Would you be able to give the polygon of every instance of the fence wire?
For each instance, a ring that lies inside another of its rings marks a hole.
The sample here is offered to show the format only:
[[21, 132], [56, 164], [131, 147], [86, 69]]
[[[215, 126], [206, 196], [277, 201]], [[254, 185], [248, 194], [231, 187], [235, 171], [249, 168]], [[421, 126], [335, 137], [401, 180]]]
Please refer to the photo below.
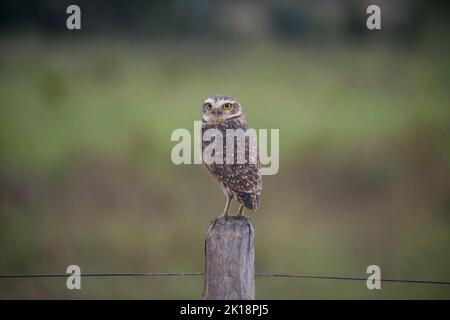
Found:
[[[159, 277], [176, 276], [201, 276], [205, 274], [202, 272], [153, 272], [133, 273], [130, 272], [126, 273], [82, 273], [80, 277]], [[256, 273], [255, 276], [260, 277], [269, 277], [292, 278], [312, 279], [331, 280], [354, 281], [367, 281], [367, 277], [349, 276], [317, 275], [294, 274], [282, 273]], [[383, 278], [379, 281], [384, 282], [411, 284], [447, 285], [450, 285], [450, 280], [430, 280], [408, 279]], [[50, 278], [67, 277], [71, 275], [66, 273], [43, 273], [39, 274], [0, 274], [0, 279], [36, 278]]]

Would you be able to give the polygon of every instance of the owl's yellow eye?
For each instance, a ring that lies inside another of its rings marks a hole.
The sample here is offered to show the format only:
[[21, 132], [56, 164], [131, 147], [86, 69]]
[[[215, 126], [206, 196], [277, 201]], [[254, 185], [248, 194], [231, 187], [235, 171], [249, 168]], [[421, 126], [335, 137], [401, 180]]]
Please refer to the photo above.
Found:
[[222, 107], [224, 110], [228, 110], [231, 109], [232, 105], [230, 103], [226, 103], [222, 105]]
[[205, 108], [206, 106], [206, 109], [210, 111], [211, 109], [212, 111], [212, 105], [210, 103], [206, 103]]

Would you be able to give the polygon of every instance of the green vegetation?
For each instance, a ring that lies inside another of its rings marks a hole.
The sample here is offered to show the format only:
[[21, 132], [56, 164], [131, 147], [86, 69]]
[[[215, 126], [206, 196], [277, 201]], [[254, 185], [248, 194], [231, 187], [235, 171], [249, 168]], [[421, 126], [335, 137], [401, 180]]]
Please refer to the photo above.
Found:
[[[297, 47], [280, 44], [229, 48], [203, 43], [189, 46], [172, 43], [137, 43], [96, 41], [58, 42], [46, 39], [2, 40], [0, 54], [0, 238], [0, 273], [64, 272], [68, 264], [79, 264], [84, 272], [187, 272], [203, 270], [203, 242], [210, 220], [221, 213], [224, 202], [223, 195], [200, 166], [175, 166], [170, 162], [171, 130], [182, 127], [192, 130], [193, 121], [200, 119], [200, 105], [204, 97], [218, 93], [231, 94], [239, 99], [253, 128], [280, 128], [280, 171], [278, 175], [265, 177], [262, 209], [251, 215], [256, 232], [256, 271], [363, 276], [369, 264], [380, 264], [383, 276], [426, 279], [450, 279], [450, 203], [448, 197], [450, 189], [450, 121], [449, 94], [450, 66], [444, 49], [404, 48], [385, 45], [352, 47]], [[81, 292], [67, 291], [64, 279], [0, 280], [0, 297], [123, 298], [200, 298], [203, 278], [113, 278], [83, 279]], [[449, 291], [445, 286], [386, 284], [377, 292], [367, 290], [364, 283], [317, 280], [257, 278], [257, 299], [342, 298], [450, 298]]]

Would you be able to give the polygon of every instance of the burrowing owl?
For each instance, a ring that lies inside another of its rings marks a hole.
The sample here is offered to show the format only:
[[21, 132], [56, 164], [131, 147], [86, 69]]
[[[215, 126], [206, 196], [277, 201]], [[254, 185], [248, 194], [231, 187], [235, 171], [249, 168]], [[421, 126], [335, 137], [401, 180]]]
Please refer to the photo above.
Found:
[[[237, 215], [240, 218], [244, 217], [243, 211], [245, 207], [252, 210], [256, 210], [259, 206], [262, 187], [262, 181], [259, 156], [256, 143], [250, 146], [250, 139], [246, 134], [242, 140], [234, 136], [230, 137], [229, 132], [235, 132], [246, 133], [250, 132], [246, 122], [244, 113], [240, 104], [237, 100], [232, 97], [220, 95], [209, 96], [203, 103], [202, 108], [202, 147], [203, 163], [206, 167], [215, 181], [217, 181], [226, 196], [226, 202], [222, 217], [227, 218], [229, 207], [233, 198], [239, 202], [240, 206]], [[205, 139], [208, 132], [215, 131], [221, 133], [222, 143], [212, 152], [213, 156], [218, 155], [223, 157], [223, 162], [215, 161], [208, 163], [205, 160], [204, 150], [211, 149], [210, 143], [216, 142], [217, 134], [214, 139]], [[243, 150], [245, 150], [245, 154], [239, 153], [239, 142]], [[230, 156], [230, 151], [234, 151], [230, 158], [225, 158]], [[226, 149], [231, 145], [234, 150]], [[253, 149], [253, 162], [251, 153]], [[230, 143], [226, 143], [228, 138]]]

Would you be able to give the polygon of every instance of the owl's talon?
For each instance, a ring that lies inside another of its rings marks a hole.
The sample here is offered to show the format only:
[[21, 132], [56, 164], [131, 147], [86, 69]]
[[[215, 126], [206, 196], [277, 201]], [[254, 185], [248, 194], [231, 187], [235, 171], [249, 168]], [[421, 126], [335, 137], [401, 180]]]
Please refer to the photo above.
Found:
[[216, 218], [214, 219], [217, 220], [222, 219], [227, 220], [230, 216], [229, 217], [228, 213], [224, 212], [223, 214]]

